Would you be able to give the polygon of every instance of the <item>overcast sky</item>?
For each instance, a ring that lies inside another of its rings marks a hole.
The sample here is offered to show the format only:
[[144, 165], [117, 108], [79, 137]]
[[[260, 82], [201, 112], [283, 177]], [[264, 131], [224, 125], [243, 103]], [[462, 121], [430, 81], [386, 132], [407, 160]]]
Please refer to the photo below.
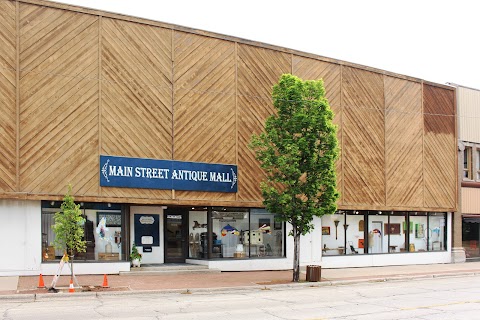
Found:
[[480, 89], [480, 2], [473, 0], [327, 0], [244, 0], [240, 1], [214, 0], [64, 0], [60, 2], [140, 17], [267, 43], [378, 68], [443, 84], [451, 82], [470, 87]]

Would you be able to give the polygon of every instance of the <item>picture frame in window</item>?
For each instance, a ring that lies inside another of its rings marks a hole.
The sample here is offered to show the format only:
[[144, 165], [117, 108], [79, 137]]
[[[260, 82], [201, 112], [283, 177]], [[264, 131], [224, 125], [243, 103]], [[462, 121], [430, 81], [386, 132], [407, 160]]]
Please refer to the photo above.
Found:
[[[413, 223], [414, 222], [410, 221], [409, 226], [409, 233], [413, 233], [414, 229], [413, 231]], [[403, 221], [403, 234], [405, 234], [407, 229], [407, 225], [405, 221]]]
[[424, 224], [416, 224], [415, 227], [415, 238], [424, 238], [425, 234], [424, 233]]
[[119, 212], [97, 212], [97, 225], [98, 225], [100, 221], [104, 216], [106, 220], [106, 227], [121, 227], [121, 213]]
[[386, 235], [389, 234], [393, 235], [397, 234], [397, 235], [401, 234], [400, 227], [400, 223], [389, 223], [391, 224], [385, 223], [384, 226], [385, 233]]
[[326, 226], [322, 227], [322, 235], [330, 235], [330, 228], [329, 226]]

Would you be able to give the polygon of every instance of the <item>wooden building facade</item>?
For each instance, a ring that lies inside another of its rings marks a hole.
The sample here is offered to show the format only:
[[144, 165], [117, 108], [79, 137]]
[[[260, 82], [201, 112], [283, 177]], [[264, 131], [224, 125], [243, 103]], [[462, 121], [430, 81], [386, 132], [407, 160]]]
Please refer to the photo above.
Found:
[[[264, 175], [248, 146], [251, 135], [262, 130], [265, 118], [272, 113], [271, 88], [283, 73], [291, 73], [305, 79], [324, 79], [328, 98], [335, 115], [341, 152], [337, 165], [338, 185], [341, 195], [338, 206], [342, 210], [367, 210], [433, 212], [454, 212], [457, 206], [457, 161], [455, 88], [385, 71], [271, 45], [169, 24], [39, 0], [0, 0], [0, 107], [0, 199], [20, 201], [61, 201], [68, 184], [72, 184], [76, 200], [83, 202], [167, 206], [212, 206], [262, 208], [259, 185]], [[101, 187], [100, 183], [100, 155], [210, 163], [233, 164], [238, 166], [238, 192], [232, 193]]]

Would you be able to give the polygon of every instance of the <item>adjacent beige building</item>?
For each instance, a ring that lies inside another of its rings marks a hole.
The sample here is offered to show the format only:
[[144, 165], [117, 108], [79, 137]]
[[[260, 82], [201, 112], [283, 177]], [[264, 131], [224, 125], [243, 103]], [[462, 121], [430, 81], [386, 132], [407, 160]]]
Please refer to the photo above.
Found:
[[478, 125], [480, 118], [480, 90], [453, 84], [452, 85], [457, 87], [456, 94], [457, 99], [458, 127], [459, 172], [459, 214], [454, 224], [454, 247], [462, 247], [465, 251], [465, 257], [467, 260], [480, 259], [480, 131]]

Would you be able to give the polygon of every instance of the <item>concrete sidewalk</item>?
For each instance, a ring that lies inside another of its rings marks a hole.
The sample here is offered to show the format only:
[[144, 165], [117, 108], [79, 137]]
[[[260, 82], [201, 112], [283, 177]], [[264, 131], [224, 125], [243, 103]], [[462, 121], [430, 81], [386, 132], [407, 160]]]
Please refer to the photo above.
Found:
[[[331, 269], [321, 269], [322, 282], [305, 282], [305, 272], [301, 272], [301, 283], [291, 283], [292, 271], [264, 271], [230, 272], [199, 274], [133, 275], [107, 275], [108, 288], [102, 287], [104, 283], [104, 275], [82, 275], [76, 276], [81, 288], [75, 288], [75, 292], [87, 292], [109, 294], [144, 292], [186, 292], [241, 289], [259, 289], [272, 288], [276, 286], [300, 286], [305, 285], [316, 286], [346, 284], [369, 281], [408, 280], [418, 278], [428, 278], [454, 276], [480, 276], [480, 262], [469, 262], [467, 263], [374, 267]], [[34, 298], [40, 296], [46, 297], [68, 292], [69, 282], [69, 276], [61, 276], [56, 286], [61, 293], [49, 293], [46, 288], [37, 288], [39, 281], [39, 276], [26, 276], [24, 277], [0, 277], [0, 299], [25, 294], [33, 294]], [[44, 283], [48, 288], [51, 284], [52, 276], [43, 276]], [[16, 288], [14, 287], [16, 279]]]

